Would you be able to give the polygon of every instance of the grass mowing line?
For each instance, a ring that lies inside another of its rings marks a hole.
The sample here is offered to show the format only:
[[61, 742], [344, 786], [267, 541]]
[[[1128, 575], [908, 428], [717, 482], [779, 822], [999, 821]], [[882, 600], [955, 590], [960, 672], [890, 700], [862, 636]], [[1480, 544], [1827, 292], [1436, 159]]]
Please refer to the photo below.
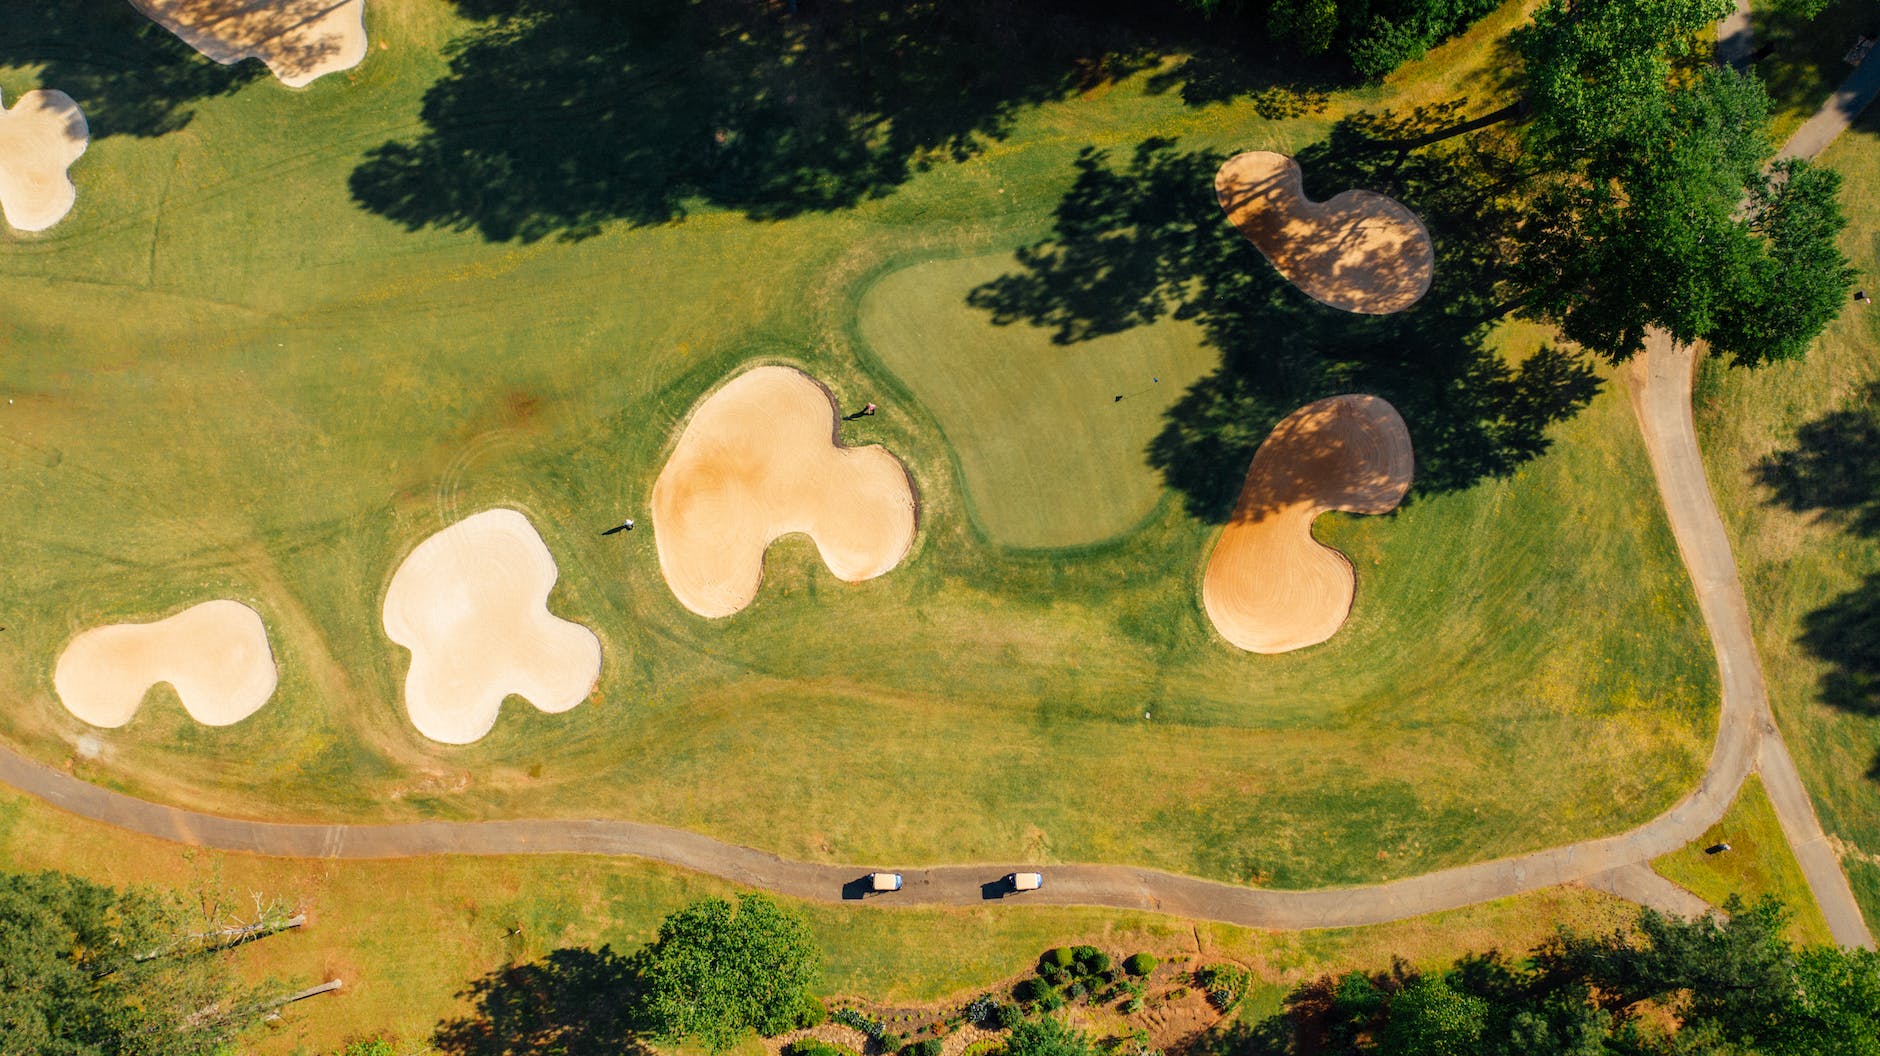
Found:
[[[1655, 860], [1650, 864], [1657, 873], [1697, 894], [1712, 905], [1721, 906], [1731, 894], [1739, 895], [1748, 904], [1765, 895], [1775, 895], [1787, 905], [1793, 916], [1787, 933], [1793, 941], [1806, 944], [1825, 944], [1833, 942], [1827, 924], [1788, 845], [1759, 777], [1753, 774], [1744, 783], [1727, 814], [1688, 847]], [[1729, 843], [1730, 850], [1714, 854], [1706, 853], [1708, 847]]]

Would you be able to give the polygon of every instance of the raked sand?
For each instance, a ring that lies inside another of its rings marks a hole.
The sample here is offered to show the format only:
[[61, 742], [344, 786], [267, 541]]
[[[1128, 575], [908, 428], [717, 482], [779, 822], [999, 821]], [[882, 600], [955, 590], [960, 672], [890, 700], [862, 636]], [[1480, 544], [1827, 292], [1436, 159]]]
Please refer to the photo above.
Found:
[[84, 631], [68, 644], [57, 662], [53, 684], [62, 704], [78, 718], [94, 726], [113, 728], [128, 723], [152, 686], [160, 682], [170, 683], [188, 714], [205, 725], [226, 726], [246, 718], [265, 704], [276, 688], [278, 675], [264, 623], [254, 610], [236, 601], [213, 599], [154, 623], [116, 624]]
[[545, 543], [524, 515], [509, 509], [490, 509], [453, 524], [420, 543], [394, 573], [384, 604], [383, 627], [394, 642], [412, 651], [404, 695], [409, 718], [424, 737], [450, 744], [474, 743], [493, 728], [506, 695], [520, 695], [543, 712], [560, 713], [579, 705], [599, 679], [602, 651], [598, 638], [585, 627], [550, 614], [546, 602], [559, 570]]
[[130, 0], [134, 7], [213, 61], [226, 65], [258, 57], [284, 85], [300, 88], [325, 75], [357, 66], [366, 55], [368, 43], [364, 24], [365, 0]]
[[706, 398], [694, 411], [653, 489], [652, 518], [662, 575], [681, 603], [699, 615], [716, 618], [734, 614], [753, 601], [761, 583], [765, 551], [780, 536], [800, 532], [810, 536], [834, 576], [855, 583], [879, 576], [894, 568], [912, 547], [917, 522], [914, 490], [903, 465], [881, 446], [845, 448], [836, 441], [838, 410], [830, 394], [812, 378], [787, 366], [760, 366], [742, 374]]
[[24, 93], [10, 110], [0, 98], [0, 211], [9, 226], [19, 231], [36, 232], [52, 227], [70, 213], [77, 195], [67, 170], [87, 149], [90, 129], [80, 108], [70, 96], [57, 90], [35, 90]]
[[1323, 642], [1335, 634], [1348, 616], [1355, 594], [1355, 577], [1349, 561], [1337, 551], [1318, 543], [1311, 535], [1313, 520], [1329, 509], [1377, 515], [1395, 508], [1409, 489], [1414, 463], [1409, 433], [1397, 411], [1386, 400], [1370, 395], [1341, 395], [1314, 402], [1283, 418], [1257, 450], [1230, 522], [1225, 526], [1205, 569], [1202, 592], [1205, 610], [1216, 629], [1234, 646], [1258, 653], [1279, 653]]
[[1304, 196], [1299, 165], [1287, 155], [1258, 150], [1231, 157], [1218, 171], [1215, 182], [1218, 201], [1230, 220], [1284, 276], [1311, 297], [1337, 308], [1360, 314], [1390, 314], [1407, 309], [1428, 291], [1434, 272], [1433, 248], [1425, 226], [1412, 211], [1390, 197], [1365, 190], [1346, 190], [1321, 203]]

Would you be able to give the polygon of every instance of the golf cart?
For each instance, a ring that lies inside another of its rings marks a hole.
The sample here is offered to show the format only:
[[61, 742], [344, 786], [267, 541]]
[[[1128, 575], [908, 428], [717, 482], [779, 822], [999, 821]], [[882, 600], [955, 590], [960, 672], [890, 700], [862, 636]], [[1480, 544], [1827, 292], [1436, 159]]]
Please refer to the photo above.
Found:
[[1042, 874], [1037, 872], [1018, 872], [1007, 875], [1005, 879], [1012, 891], [1018, 892], [1038, 890], [1042, 885]]
[[887, 872], [875, 872], [868, 875], [869, 890], [873, 892], [891, 892], [901, 890], [904, 883], [903, 874]]

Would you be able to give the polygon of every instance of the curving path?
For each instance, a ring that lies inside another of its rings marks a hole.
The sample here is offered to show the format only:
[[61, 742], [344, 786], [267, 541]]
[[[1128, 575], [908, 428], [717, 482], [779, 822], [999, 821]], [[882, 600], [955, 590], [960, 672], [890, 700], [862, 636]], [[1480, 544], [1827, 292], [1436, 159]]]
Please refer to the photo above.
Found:
[[[1687, 896], [1649, 870], [1649, 860], [1690, 844], [1725, 813], [1746, 775], [1759, 767], [1782, 826], [1838, 943], [1874, 948], [1874, 942], [1773, 721], [1737, 570], [1699, 455], [1690, 401], [1696, 352], [1653, 333], [1644, 352], [1625, 367], [1625, 380], [1665, 508], [1718, 660], [1722, 694], [1718, 735], [1700, 784], [1667, 812], [1627, 833], [1376, 885], [1304, 891], [1254, 889], [1142, 868], [1108, 865], [1052, 865], [1045, 888], [1020, 896], [1022, 902], [1147, 910], [1255, 927], [1301, 929], [1381, 923], [1576, 881], [1678, 913], [1697, 910]], [[380, 858], [449, 854], [491, 855], [561, 853], [632, 855], [805, 899], [834, 901], [848, 897], [868, 867], [803, 863], [682, 830], [619, 820], [432, 822], [395, 825], [285, 824], [226, 818], [150, 803], [95, 786], [0, 747], [0, 781], [72, 813], [162, 839], [232, 851], [291, 857]], [[873, 906], [969, 904], [1001, 898], [997, 878], [1035, 863], [1004, 863], [906, 869], [906, 888]], [[1880, 68], [1871, 58], [1850, 80], [1867, 100], [1866, 86]], [[1828, 105], [1851, 119], [1845, 93]]]

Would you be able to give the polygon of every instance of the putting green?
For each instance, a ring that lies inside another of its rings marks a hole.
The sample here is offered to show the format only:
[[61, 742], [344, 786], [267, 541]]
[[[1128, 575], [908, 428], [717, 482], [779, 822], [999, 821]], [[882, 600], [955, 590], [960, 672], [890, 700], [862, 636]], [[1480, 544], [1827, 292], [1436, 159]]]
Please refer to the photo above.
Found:
[[1095, 543], [1128, 531], [1150, 513], [1164, 490], [1159, 476], [1146, 462], [1144, 450], [1163, 425], [1167, 408], [1218, 360], [1196, 325], [1170, 320], [1075, 344], [1054, 344], [1051, 330], [1020, 323], [1001, 327], [965, 299], [975, 286], [1021, 269], [1011, 254], [999, 254], [921, 263], [887, 275], [862, 296], [858, 323], [863, 341], [936, 417], [957, 455], [974, 521], [995, 542], [1026, 549]]

